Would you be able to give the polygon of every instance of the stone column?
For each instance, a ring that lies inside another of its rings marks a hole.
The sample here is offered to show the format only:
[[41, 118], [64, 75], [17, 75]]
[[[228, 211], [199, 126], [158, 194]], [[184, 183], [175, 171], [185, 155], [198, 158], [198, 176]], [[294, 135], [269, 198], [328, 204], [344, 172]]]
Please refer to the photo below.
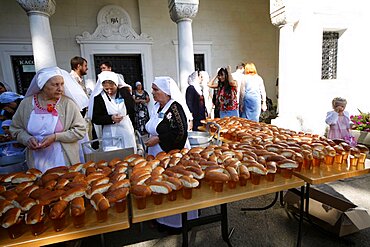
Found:
[[296, 111], [295, 106], [297, 106], [295, 94], [295, 82], [294, 69], [295, 65], [294, 52], [294, 47], [295, 43], [294, 38], [294, 26], [298, 21], [296, 5], [290, 0], [270, 0], [270, 16], [272, 24], [279, 27], [279, 62], [278, 66], [279, 68], [278, 72], [279, 82], [279, 94], [278, 103], [279, 117], [272, 122], [281, 127], [295, 129], [299, 129], [299, 124], [295, 116]]
[[193, 39], [191, 22], [192, 24], [192, 18], [196, 16], [198, 10], [199, 0], [169, 0], [169, 8], [170, 16], [173, 21], [177, 23], [178, 40], [179, 70], [180, 75], [179, 76], [180, 80], [179, 84], [182, 92], [186, 92], [185, 91], [188, 85], [187, 79], [189, 75], [195, 70], [194, 62]]
[[55, 9], [56, 5], [55, 0], [17, 0], [21, 7], [26, 11], [28, 16], [29, 16], [30, 28], [35, 66], [36, 72], [44, 67], [57, 66], [56, 59], [51, 32], [49, 20], [49, 17], [55, 13]]

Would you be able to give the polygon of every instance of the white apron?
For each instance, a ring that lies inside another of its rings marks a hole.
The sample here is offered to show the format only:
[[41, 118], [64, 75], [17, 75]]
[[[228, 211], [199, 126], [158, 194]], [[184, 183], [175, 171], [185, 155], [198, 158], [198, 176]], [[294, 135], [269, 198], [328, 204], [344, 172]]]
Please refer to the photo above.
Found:
[[[150, 136], [158, 136], [156, 129], [158, 125], [163, 119], [166, 112], [174, 101], [174, 100], [171, 99], [163, 108], [158, 114], [159, 104], [159, 103], [155, 104], [153, 107], [151, 114], [150, 119], [146, 124], [146, 129]], [[181, 214], [176, 214], [178, 215], [175, 215], [159, 218], [156, 220], [160, 223], [168, 226], [177, 228], [182, 227], [182, 223]], [[154, 156], [160, 152], [163, 151], [158, 143], [152, 147], [148, 147], [148, 154]], [[198, 218], [198, 211], [196, 210], [194, 211], [188, 212], [187, 216], [189, 220], [192, 219]], [[188, 140], [187, 139], [185, 146], [185, 147], [190, 148], [190, 144]]]
[[[47, 170], [54, 167], [61, 166], [65, 166], [65, 161], [62, 149], [61, 142], [54, 142], [49, 146], [45, 148], [36, 150], [30, 150], [32, 153], [34, 161], [34, 167], [38, 169], [43, 173]], [[39, 143], [43, 138], [51, 134], [55, 134], [55, 130], [58, 120], [58, 116], [54, 116], [51, 114], [36, 114], [34, 109], [30, 115], [27, 128], [28, 133], [35, 137]], [[35, 103], [33, 99], [33, 106], [35, 106]]]
[[104, 125], [103, 129], [102, 134], [103, 139], [105, 138], [118, 137], [123, 137], [123, 147], [118, 143], [112, 140], [103, 140], [103, 148], [106, 152], [107, 151], [123, 148], [128, 148], [133, 147], [136, 154], [137, 148], [135, 138], [135, 131], [133, 127], [132, 123], [127, 113], [124, 101], [125, 100], [121, 99], [123, 101], [116, 103], [115, 99], [109, 100], [104, 90], [101, 94], [105, 103], [107, 111], [109, 115], [119, 114], [123, 116], [123, 119], [118, 123], [108, 125]]

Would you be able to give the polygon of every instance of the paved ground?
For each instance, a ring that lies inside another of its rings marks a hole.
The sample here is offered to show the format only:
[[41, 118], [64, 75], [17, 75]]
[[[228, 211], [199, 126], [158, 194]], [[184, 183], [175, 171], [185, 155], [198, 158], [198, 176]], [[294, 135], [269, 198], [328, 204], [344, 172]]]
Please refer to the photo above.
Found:
[[[236, 247], [251, 246], [296, 246], [298, 227], [298, 222], [293, 215], [278, 203], [273, 207], [267, 210], [260, 212], [253, 212], [241, 213], [239, 209], [246, 206], [252, 207], [261, 206], [268, 204], [273, 200], [275, 194], [269, 195], [228, 204], [229, 227], [234, 227], [235, 230], [231, 238], [232, 245]], [[181, 235], [168, 235], [164, 232], [160, 232], [149, 223], [151, 222], [146, 222], [142, 224], [135, 224], [128, 230], [115, 232], [104, 234], [105, 242], [105, 246], [154, 247], [168, 247], [181, 246]], [[356, 233], [340, 238], [333, 235], [312, 224], [305, 222], [303, 226], [303, 231], [302, 246], [329, 247], [341, 247], [347, 246], [366, 247], [370, 245], [370, 228], [365, 229]], [[370, 210], [370, 174], [353, 179], [346, 179], [320, 186], [321, 190], [327, 191], [337, 196], [351, 201], [359, 206]], [[228, 245], [221, 239], [221, 228], [219, 223], [212, 224], [193, 228], [189, 238], [189, 246], [199, 247], [212, 246], [222, 247]], [[90, 247], [101, 246], [100, 237], [95, 236], [82, 240], [81, 247]], [[202, 210], [203, 215], [211, 214], [220, 209], [213, 207]]]

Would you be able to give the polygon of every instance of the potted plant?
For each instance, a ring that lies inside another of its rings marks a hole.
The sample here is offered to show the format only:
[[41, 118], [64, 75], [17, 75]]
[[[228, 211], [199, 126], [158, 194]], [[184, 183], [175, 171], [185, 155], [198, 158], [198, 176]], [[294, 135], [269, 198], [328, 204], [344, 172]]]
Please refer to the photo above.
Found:
[[359, 110], [358, 110], [360, 114], [356, 115], [352, 115], [350, 116], [351, 124], [351, 131], [352, 135], [356, 138], [357, 142], [363, 144], [370, 146], [370, 113], [365, 113]]

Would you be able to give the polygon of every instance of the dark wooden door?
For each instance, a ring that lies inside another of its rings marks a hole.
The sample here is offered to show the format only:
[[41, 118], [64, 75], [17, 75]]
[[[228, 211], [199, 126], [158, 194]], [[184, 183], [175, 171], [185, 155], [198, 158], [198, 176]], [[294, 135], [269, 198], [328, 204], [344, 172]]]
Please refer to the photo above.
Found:
[[36, 73], [34, 63], [34, 59], [32, 55], [29, 55], [25, 56], [11, 56], [12, 68], [13, 68], [14, 78], [16, 86], [16, 90], [18, 94], [24, 95], [26, 92], [32, 80], [32, 79]]
[[138, 81], [143, 82], [143, 76], [141, 59], [141, 55], [139, 54], [120, 55], [114, 54], [109, 55], [109, 54], [104, 55], [98, 54], [100, 55], [94, 55], [94, 65], [96, 73], [96, 77], [101, 72], [99, 66], [102, 62], [109, 61], [112, 65], [112, 71], [123, 75], [126, 83], [130, 85], [134, 88], [135, 82]]

